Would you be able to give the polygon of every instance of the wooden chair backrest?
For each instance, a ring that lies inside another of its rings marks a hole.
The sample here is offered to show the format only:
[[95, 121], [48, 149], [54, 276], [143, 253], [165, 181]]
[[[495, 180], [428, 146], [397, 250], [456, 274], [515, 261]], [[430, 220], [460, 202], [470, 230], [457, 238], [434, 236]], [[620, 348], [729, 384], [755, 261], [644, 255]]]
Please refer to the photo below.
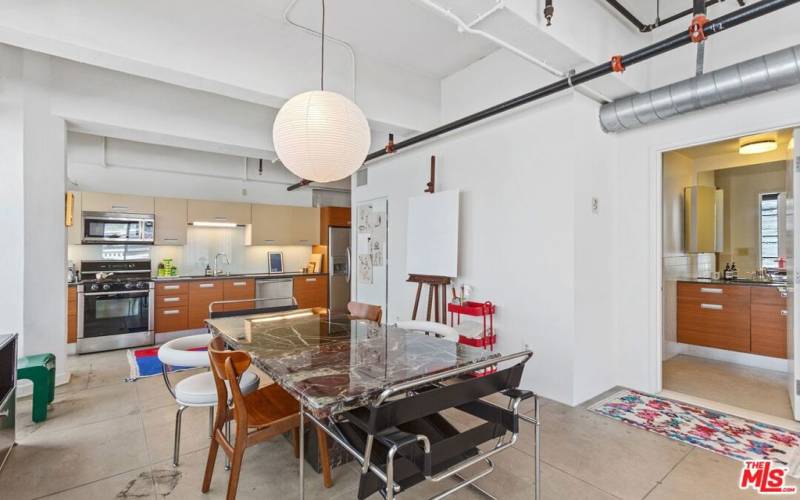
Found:
[[[246, 424], [246, 409], [243, 396], [238, 382], [240, 377], [249, 367], [252, 361], [250, 355], [243, 351], [231, 351], [225, 349], [225, 345], [221, 338], [216, 337], [209, 343], [208, 352], [211, 363], [211, 368], [214, 379], [218, 397], [218, 406], [223, 407], [228, 405], [228, 388], [230, 388], [237, 425]], [[244, 422], [239, 423], [242, 418]]]
[[382, 316], [382, 309], [380, 306], [357, 302], [349, 302], [347, 306], [350, 316], [356, 319], [363, 319], [380, 323]]

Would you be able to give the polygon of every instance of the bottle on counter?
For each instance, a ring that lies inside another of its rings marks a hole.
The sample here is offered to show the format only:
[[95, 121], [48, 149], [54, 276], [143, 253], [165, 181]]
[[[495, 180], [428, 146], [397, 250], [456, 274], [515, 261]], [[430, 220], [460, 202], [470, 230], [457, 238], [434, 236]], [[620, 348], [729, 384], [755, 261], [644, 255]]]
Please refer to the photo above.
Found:
[[734, 280], [738, 278], [738, 271], [736, 267], [735, 262], [733, 262], [731, 268], [731, 279]]
[[211, 268], [209, 264], [207, 264], [205, 270], [205, 276], [212, 276], [212, 272]]
[[724, 280], [730, 280], [731, 278], [731, 271], [730, 264], [728, 263], [727, 262], [725, 268], [723, 272], [723, 276], [722, 276]]
[[157, 271], [157, 276], [160, 277], [164, 277], [165, 275], [165, 267], [162, 261], [158, 264]]

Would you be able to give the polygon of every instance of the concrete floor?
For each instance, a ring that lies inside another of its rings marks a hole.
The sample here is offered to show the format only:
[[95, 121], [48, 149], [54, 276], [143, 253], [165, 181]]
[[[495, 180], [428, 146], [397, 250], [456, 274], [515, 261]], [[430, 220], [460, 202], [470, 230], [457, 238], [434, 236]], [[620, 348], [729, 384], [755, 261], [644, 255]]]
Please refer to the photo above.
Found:
[[[70, 358], [73, 381], [57, 389], [56, 400], [46, 423], [30, 423], [30, 398], [21, 400], [18, 410], [18, 444], [0, 478], [0, 498], [18, 500], [38, 498], [77, 499], [103, 499], [122, 498], [223, 499], [227, 480], [220, 453], [211, 491], [206, 495], [199, 493], [207, 448], [207, 411], [190, 409], [185, 412], [181, 464], [176, 470], [170, 463], [175, 406], [159, 377], [124, 383], [129, 370], [124, 351]], [[740, 463], [586, 411], [584, 406], [573, 408], [547, 400], [542, 408], [543, 464], [543, 498], [555, 500], [578, 499], [729, 499], [755, 497], [756, 493], [737, 489]], [[297, 462], [287, 441], [278, 438], [247, 450], [237, 498], [289, 500], [297, 496]], [[496, 471], [478, 484], [503, 500], [532, 499], [532, 431], [525, 423], [518, 445], [498, 456]], [[354, 499], [358, 478], [354, 464], [334, 469], [335, 487], [323, 491], [320, 477], [307, 468], [306, 483], [307, 498]], [[420, 485], [401, 497], [410, 499], [427, 498], [444, 487]], [[469, 489], [452, 496], [457, 499], [482, 498]]]
[[751, 367], [725, 362], [685, 355], [678, 355], [664, 362], [662, 372], [663, 380], [662, 384], [665, 389], [753, 411], [791, 420], [793, 419], [788, 393], [786, 373]]

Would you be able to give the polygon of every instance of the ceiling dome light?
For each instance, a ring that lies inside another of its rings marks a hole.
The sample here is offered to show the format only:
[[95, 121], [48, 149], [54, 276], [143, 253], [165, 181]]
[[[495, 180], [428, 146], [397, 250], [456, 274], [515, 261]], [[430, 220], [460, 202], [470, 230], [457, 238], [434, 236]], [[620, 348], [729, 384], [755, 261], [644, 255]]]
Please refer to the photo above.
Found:
[[768, 140], [760, 140], [746, 143], [739, 145], [739, 154], [746, 155], [764, 153], [777, 149], [777, 141], [770, 139]]
[[363, 113], [353, 102], [341, 95], [330, 91], [316, 90], [302, 93], [293, 97], [287, 101], [277, 114], [273, 127], [273, 142], [277, 155], [285, 167], [301, 178], [317, 182], [329, 182], [346, 178], [352, 174], [363, 164], [369, 149], [371, 140], [369, 125]]

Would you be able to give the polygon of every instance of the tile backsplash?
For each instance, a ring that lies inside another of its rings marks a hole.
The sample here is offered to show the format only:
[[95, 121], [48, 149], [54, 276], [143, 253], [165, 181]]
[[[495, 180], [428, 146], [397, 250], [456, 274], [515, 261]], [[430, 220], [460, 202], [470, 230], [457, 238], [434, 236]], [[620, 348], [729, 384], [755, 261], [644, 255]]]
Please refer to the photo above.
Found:
[[[171, 258], [180, 275], [202, 275], [207, 264], [213, 266], [214, 256], [218, 253], [225, 253], [231, 264], [224, 264], [224, 258], [219, 259], [221, 270], [232, 273], [267, 273], [267, 252], [272, 251], [282, 251], [284, 259], [284, 271], [295, 272], [307, 265], [311, 255], [311, 246], [245, 246], [245, 227], [227, 228], [201, 227], [188, 227], [187, 232], [187, 242], [185, 246], [136, 246], [135, 258], [147, 258], [147, 251], [149, 248], [154, 274], [159, 262], [165, 258]], [[79, 266], [81, 260], [100, 260], [113, 255], [121, 255], [123, 247], [114, 247], [102, 245], [70, 245], [68, 249], [68, 259]]]

